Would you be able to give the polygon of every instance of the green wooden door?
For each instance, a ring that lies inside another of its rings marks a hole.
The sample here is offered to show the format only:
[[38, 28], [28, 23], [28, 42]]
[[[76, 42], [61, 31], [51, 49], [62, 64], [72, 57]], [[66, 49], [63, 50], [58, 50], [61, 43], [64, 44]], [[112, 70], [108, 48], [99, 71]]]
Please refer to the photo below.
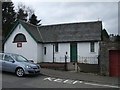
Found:
[[70, 46], [70, 56], [71, 62], [77, 62], [77, 43], [71, 43]]

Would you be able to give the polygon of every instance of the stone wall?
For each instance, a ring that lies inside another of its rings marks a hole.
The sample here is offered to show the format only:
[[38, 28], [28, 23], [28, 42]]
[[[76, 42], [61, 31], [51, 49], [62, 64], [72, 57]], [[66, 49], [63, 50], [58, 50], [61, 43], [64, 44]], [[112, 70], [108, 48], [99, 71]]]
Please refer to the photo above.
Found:
[[99, 68], [98, 64], [90, 64], [78, 63], [78, 65], [80, 69], [81, 72], [92, 73], [98, 73], [99, 72]]
[[101, 42], [100, 43], [100, 55], [99, 60], [100, 70], [100, 74], [103, 75], [109, 75], [109, 51], [112, 50], [120, 50], [120, 47], [117, 46], [120, 46], [120, 43], [119, 42], [111, 41], [104, 41], [106, 42], [103, 41]]

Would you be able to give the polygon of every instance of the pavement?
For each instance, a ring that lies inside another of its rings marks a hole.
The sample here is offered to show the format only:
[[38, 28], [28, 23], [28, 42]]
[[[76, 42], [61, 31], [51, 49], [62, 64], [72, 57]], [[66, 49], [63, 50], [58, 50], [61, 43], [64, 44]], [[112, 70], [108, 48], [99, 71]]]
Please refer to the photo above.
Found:
[[117, 85], [117, 86], [120, 85], [120, 82], [118, 85], [118, 83], [120, 79], [118, 81], [118, 78], [114, 77], [105, 76], [101, 76], [96, 74], [90, 73], [77, 72], [73, 71], [68, 71], [56, 70], [44, 68], [41, 68], [41, 73], [47, 76], [51, 77], [60, 78], [67, 79], [80, 80], [86, 82], [90, 82], [99, 83], [111, 85]]

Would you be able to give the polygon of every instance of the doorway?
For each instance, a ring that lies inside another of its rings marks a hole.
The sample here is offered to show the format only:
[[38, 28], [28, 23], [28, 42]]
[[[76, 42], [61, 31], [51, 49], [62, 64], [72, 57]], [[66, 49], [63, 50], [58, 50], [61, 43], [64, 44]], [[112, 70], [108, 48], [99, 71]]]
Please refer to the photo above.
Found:
[[70, 61], [73, 62], [77, 62], [77, 43], [70, 43]]

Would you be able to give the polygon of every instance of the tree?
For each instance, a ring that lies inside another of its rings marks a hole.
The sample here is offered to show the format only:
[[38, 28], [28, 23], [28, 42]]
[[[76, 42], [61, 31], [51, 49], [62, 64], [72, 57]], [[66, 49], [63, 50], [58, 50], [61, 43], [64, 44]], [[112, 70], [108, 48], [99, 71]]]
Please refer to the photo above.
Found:
[[116, 38], [115, 42], [116, 40], [116, 42], [120, 42], [120, 35], [117, 35]]
[[29, 22], [34, 25], [42, 25], [40, 24], [39, 24], [41, 20], [37, 20], [37, 16], [35, 14], [31, 14], [33, 15], [29, 18]]
[[26, 12], [21, 8], [20, 8], [17, 14], [17, 19], [20, 20], [18, 19], [22, 20], [27, 21], [27, 19], [28, 13]]
[[5, 38], [13, 27], [15, 23], [16, 19], [16, 13], [14, 9], [14, 4], [11, 2], [2, 2], [2, 25], [3, 35], [2, 33], [3, 37], [3, 40]]
[[22, 19], [20, 20], [28, 21], [28, 20], [34, 12], [34, 10], [33, 9], [29, 7], [24, 5], [23, 3], [19, 3], [18, 6], [17, 15], [17, 19]]

